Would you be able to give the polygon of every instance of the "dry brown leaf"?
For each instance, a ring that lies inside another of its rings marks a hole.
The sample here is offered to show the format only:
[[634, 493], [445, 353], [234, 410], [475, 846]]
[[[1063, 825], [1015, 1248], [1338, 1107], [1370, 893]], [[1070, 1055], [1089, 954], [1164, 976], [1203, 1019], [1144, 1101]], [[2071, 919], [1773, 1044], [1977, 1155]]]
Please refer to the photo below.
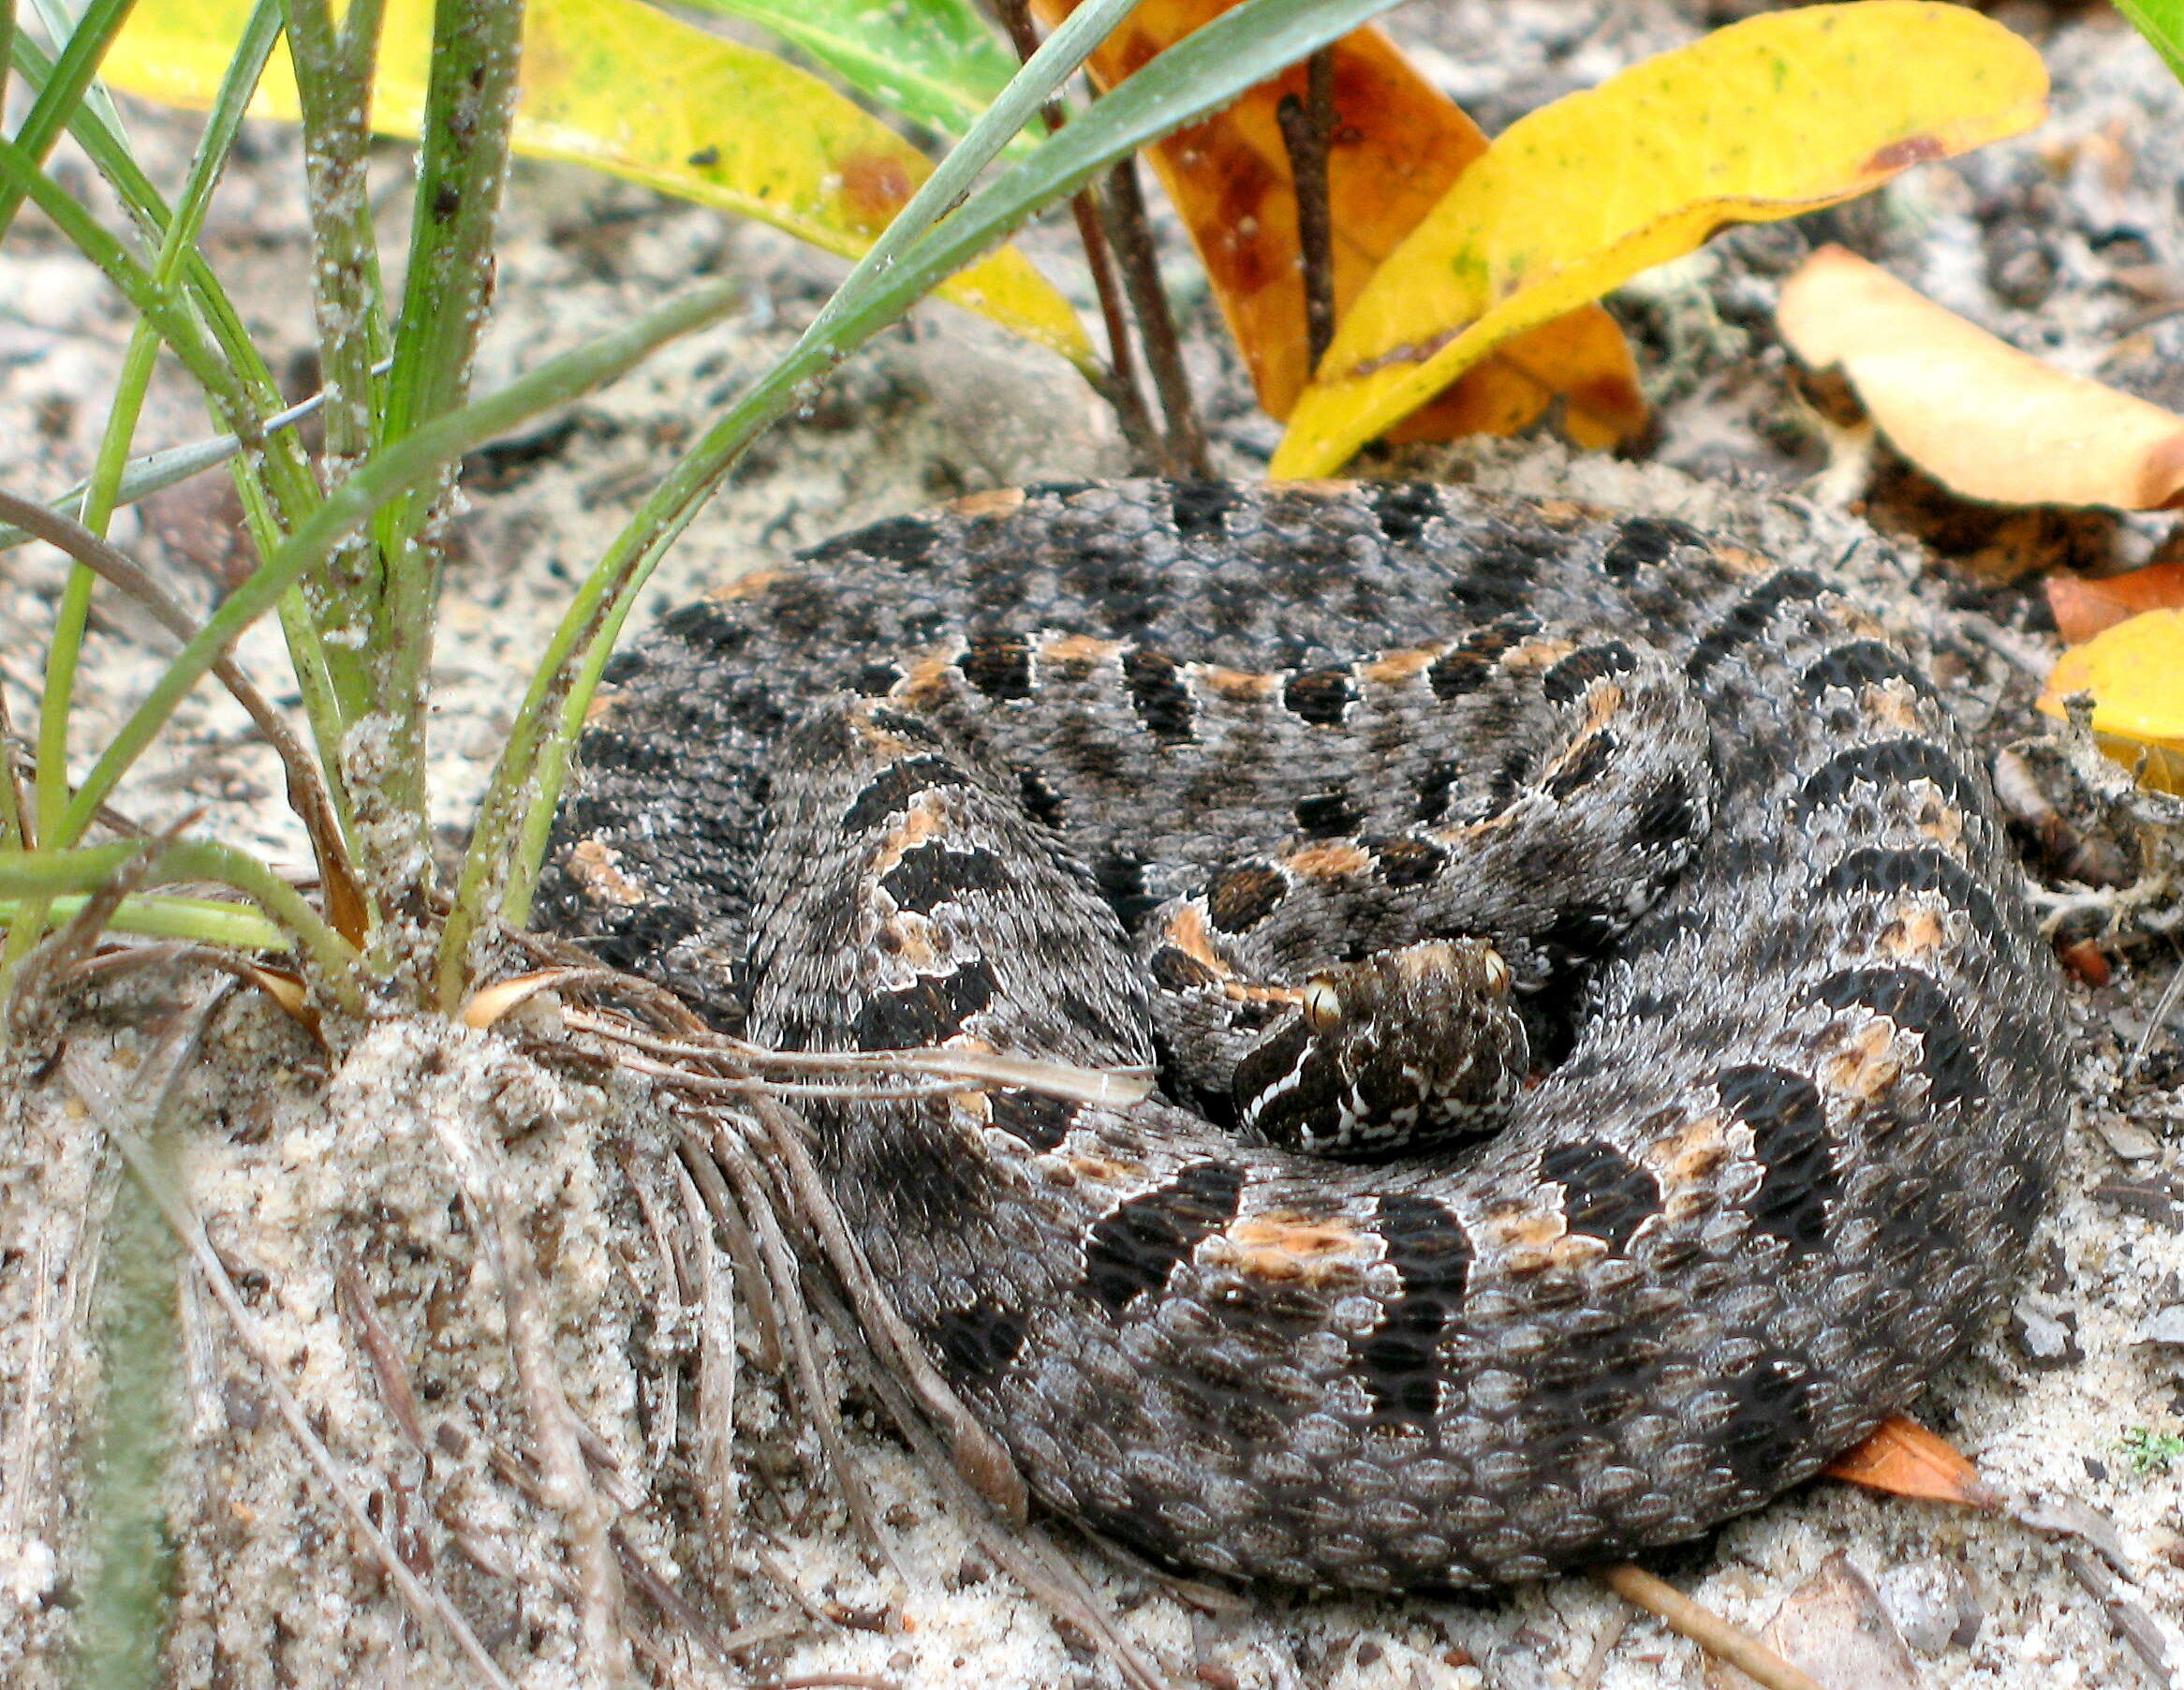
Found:
[[[1305, 98], [1307, 70], [1301, 65], [1251, 90], [1228, 109], [1148, 148], [1148, 156], [1190, 233], [1267, 412], [1286, 419], [1310, 375], [1293, 176], [1276, 112], [1284, 95]], [[1337, 125], [1329, 148], [1329, 193], [1337, 316], [1487, 142], [1476, 125], [1418, 73], [1380, 31], [1365, 27], [1330, 47]], [[1564, 398], [1564, 429], [1577, 444], [1599, 449], [1635, 436], [1647, 420], [1633, 361], [1619, 329], [1602, 308], [1587, 305], [1510, 343], [1390, 434], [1394, 439], [1443, 439], [1472, 432], [1508, 433], [1527, 425], [1557, 396]], [[1089, 67], [1101, 87], [1111, 87], [1165, 48], [1231, 8], [1235, 0], [1146, 0], [1092, 57]], [[1035, 0], [1034, 10], [1050, 26], [1073, 9], [1074, 0]]]
[[2145, 611], [2184, 608], [2184, 561], [2152, 565], [2115, 576], [2093, 580], [2064, 574], [2052, 574], [2045, 581], [2046, 597], [2059, 633], [2066, 645], [2078, 645], [2109, 628]]
[[1860, 1445], [1837, 1457], [1822, 1470], [1827, 1476], [1890, 1494], [1944, 1502], [1991, 1512], [2000, 1507], [2003, 1498], [1984, 1481], [1971, 1462], [1937, 1435], [1907, 1416], [1890, 1416]]
[[1839, 365], [1877, 426], [1907, 458], [1963, 497], [2015, 504], [2056, 504], [2150, 510], [2184, 502], [2184, 417], [2084, 378], [2069, 375], [2004, 343], [1853, 255], [1832, 245], [1814, 252], [1784, 286], [1777, 316], [1784, 339], [1805, 363], [1817, 368]]

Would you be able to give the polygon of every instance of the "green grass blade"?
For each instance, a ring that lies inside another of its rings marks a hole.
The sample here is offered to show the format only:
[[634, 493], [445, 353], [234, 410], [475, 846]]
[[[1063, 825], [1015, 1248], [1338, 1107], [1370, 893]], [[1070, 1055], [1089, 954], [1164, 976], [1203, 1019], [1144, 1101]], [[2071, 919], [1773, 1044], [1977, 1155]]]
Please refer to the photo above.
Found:
[[[214, 899], [138, 894], [123, 897], [106, 922], [108, 928], [147, 937], [187, 941], [242, 951], [290, 952], [297, 946], [294, 936], [248, 907]], [[40, 901], [50, 920], [58, 926], [73, 918], [92, 900], [85, 895], [69, 893]], [[0, 927], [10, 927], [27, 912], [26, 900], [0, 898]]]
[[256, 904], [263, 916], [292, 936], [317, 965], [329, 986], [355, 1009], [362, 1006], [359, 953], [317, 912], [299, 892], [245, 852], [214, 841], [185, 839], [167, 842], [122, 841], [71, 850], [0, 854], [0, 897], [48, 902], [64, 897], [89, 898], [151, 852], [147, 877], [158, 881], [202, 881], [230, 886]]
[[[125, 467], [115, 490], [115, 507], [125, 506], [233, 460], [243, 449], [240, 437], [230, 433], [132, 458]], [[269, 437], [319, 412], [325, 400], [322, 393], [264, 419], [260, 431]], [[79, 520], [90, 484], [86, 479], [43, 502], [56, 514]], [[33, 537], [18, 527], [0, 522], [0, 552], [28, 541]], [[387, 363], [375, 366], [375, 376], [386, 373]]]
[[2141, 33], [2180, 82], [2184, 82], [2184, 0], [2117, 0], [2118, 7]]
[[[93, 84], [98, 66], [111, 39], [125, 20], [133, 0], [90, 0], [55, 60], [53, 76], [43, 85], [13, 140], [32, 160], [40, 163], [70, 124]], [[0, 179], [0, 239], [4, 237], [22, 201], [23, 186], [12, 179]], [[14, 43], [18, 52], [27, 43], [18, 38]]]
[[[964, 0], [898, 0], [893, 6], [875, 7], [870, 0], [679, 0], [684, 9], [754, 22], [784, 38], [838, 75], [853, 88], [908, 118], [947, 135], [961, 135], [989, 108], [1020, 67], [979, 13]], [[1011, 144], [1027, 152], [1034, 143], [1026, 138]]]
[[[268, 0], [246, 26], [180, 198], [169, 220], [152, 268], [151, 284], [172, 298], [178, 275], [202, 226], [211, 196], [279, 28], [279, 13]], [[93, 593], [93, 572], [80, 566], [71, 569], [48, 649], [45, 682], [40, 703], [35, 779], [39, 838], [51, 836], [66, 801], [66, 751], [73, 683]], [[83, 526], [101, 535], [106, 529], [161, 342], [150, 319], [139, 319], [126, 350], [82, 505]]]
[[[519, 0], [439, 0], [423, 122], [412, 235], [382, 423], [382, 443], [399, 442], [421, 425], [460, 407], [467, 394], [477, 345], [491, 309], [496, 218], [509, 163], [524, 9]], [[377, 620], [372, 660], [376, 704], [391, 724], [383, 801], [390, 810], [415, 818], [414, 860], [429, 863], [424, 739], [428, 675], [442, 547], [426, 540], [431, 514], [452, 492], [453, 463], [439, 481], [391, 503], [377, 518], [377, 548], [387, 573], [389, 598]]]
[[86, 1469], [83, 1526], [89, 1573], [77, 1614], [76, 1683], [106, 1690], [148, 1690], [160, 1683], [160, 1648], [172, 1616], [170, 1588], [177, 1549], [169, 1535], [163, 1490], [167, 1466], [174, 1455], [173, 1408], [181, 1399], [182, 1343], [176, 1298], [177, 1251], [158, 1209], [135, 1180], [122, 1181], [101, 1227], [94, 1327], [103, 1388], [96, 1436]]
[[557, 357], [495, 393], [433, 422], [374, 457], [325, 500], [305, 523], [239, 586], [160, 675], [80, 786], [64, 821], [79, 834], [186, 692], [246, 628], [385, 504], [432, 482], [460, 454], [620, 375], [664, 342], [738, 309], [745, 299], [742, 282], [703, 288], [642, 318], [623, 331]]

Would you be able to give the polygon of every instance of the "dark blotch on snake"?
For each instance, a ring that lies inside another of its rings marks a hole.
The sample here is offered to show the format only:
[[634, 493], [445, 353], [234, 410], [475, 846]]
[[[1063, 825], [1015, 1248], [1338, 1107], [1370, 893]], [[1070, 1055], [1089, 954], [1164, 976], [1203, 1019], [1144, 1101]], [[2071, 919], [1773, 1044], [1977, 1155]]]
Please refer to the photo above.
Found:
[[1874, 847], [1853, 852], [1831, 867], [1821, 882], [1822, 896], [1871, 895], [1918, 895], [1939, 897], [1949, 908], [1962, 912], [1992, 953], [2001, 956], [2014, 954], [2013, 941], [1991, 897], [1955, 860], [1937, 849], [1901, 850]]
[[1903, 655], [1879, 641], [1868, 639], [1850, 642], [1831, 648], [1803, 670], [1796, 685], [1800, 695], [1815, 703], [1828, 689], [1838, 688], [1853, 691], [1867, 685], [1896, 680], [1922, 698], [1932, 702], [1936, 696], [1929, 681], [1913, 667]]
[[1890, 787], [1917, 778], [1931, 783], [1956, 808], [1964, 808], [1963, 777], [1953, 757], [1927, 739], [1902, 738], [1849, 747], [1829, 759], [1808, 777], [1799, 792], [1796, 809], [1800, 821], [1820, 808], [1844, 803], [1862, 789]]
[[1187, 744], [1194, 738], [1195, 702], [1177, 663], [1166, 654], [1134, 645], [1123, 657], [1122, 669], [1135, 716], [1157, 741], [1169, 745]]
[[998, 984], [992, 969], [981, 957], [942, 975], [920, 976], [913, 985], [893, 991], [876, 993], [860, 1005], [850, 1028], [851, 1047], [862, 1050], [914, 1048], [938, 1045], [960, 1030], [966, 1019], [991, 1004]]
[[1363, 812], [1346, 793], [1339, 790], [1299, 798], [1292, 810], [1299, 828], [1306, 838], [1336, 838], [1354, 832], [1363, 820]]
[[1455, 1213], [1438, 1200], [1391, 1193], [1379, 1198], [1373, 1226], [1384, 1241], [1385, 1261], [1395, 1269], [1401, 1289], [1388, 1303], [1378, 1329], [1350, 1345], [1378, 1421], [1412, 1425], [1429, 1425], [1439, 1411], [1442, 1381], [1438, 1347], [1440, 1335], [1466, 1296], [1473, 1254], [1468, 1238]]
[[1554, 704], [1567, 704], [1582, 697], [1594, 682], [1616, 675], [1630, 673], [1637, 667], [1637, 659], [1629, 647], [1616, 641], [1579, 648], [1559, 661], [1541, 680], [1542, 694]]
[[993, 1125], [1021, 1141], [1030, 1149], [1040, 1152], [1052, 1150], [1061, 1143], [1075, 1120], [1077, 1105], [1067, 1100], [1040, 1093], [1016, 1090], [998, 1090], [988, 1093], [990, 1116]]
[[1753, 1133], [1753, 1156], [1763, 1170], [1761, 1186], [1752, 1203], [1753, 1226], [1782, 1239], [1796, 1255], [1810, 1253], [1826, 1242], [1828, 1208], [1841, 1197], [1842, 1182], [1827, 1131], [1825, 1110], [1813, 1082], [1780, 1067], [1753, 1064], [1724, 1068], [1714, 1078], [1720, 1104]]
[[1603, 572], [1615, 579], [1628, 579], [1644, 568], [1656, 566], [1668, 560], [1678, 547], [1705, 544], [1703, 536], [1690, 526], [1675, 520], [1641, 516], [1627, 518], [1616, 525], [1617, 536], [1604, 551], [1601, 566]]
[[1023, 1344], [1026, 1325], [1023, 1316], [981, 1300], [968, 1307], [942, 1312], [935, 1323], [931, 1344], [954, 1376], [970, 1383], [981, 1382], [1010, 1365]]
[[1564, 1187], [1563, 1211], [1570, 1230], [1601, 1239], [1618, 1253], [1626, 1253], [1632, 1236], [1645, 1223], [1661, 1211], [1661, 1192], [1654, 1175], [1633, 1164], [1621, 1150], [1601, 1139], [1551, 1147], [1541, 1158], [1541, 1179], [1559, 1183]]
[[1542, 787], [1548, 795], [1559, 801], [1568, 799], [1610, 771], [1616, 760], [1618, 743], [1615, 735], [1604, 727], [1588, 734], [1543, 780]]
[[1234, 1217], [1245, 1179], [1244, 1169], [1235, 1164], [1208, 1160], [1184, 1166], [1170, 1182], [1125, 1202], [1091, 1227], [1085, 1247], [1085, 1285], [1091, 1295], [1111, 1311], [1119, 1313], [1138, 1297], [1163, 1289], [1175, 1266], [1189, 1257], [1203, 1239], [1225, 1226]]
[[1813, 1385], [1807, 1369], [1797, 1362], [1778, 1358], [1761, 1363], [1728, 1386], [1735, 1407], [1720, 1435], [1727, 1463], [1739, 1481], [1756, 1489], [1777, 1483], [1783, 1465], [1808, 1445], [1811, 1431]]
[[899, 911], [928, 915], [941, 904], [959, 900], [966, 893], [996, 891], [1010, 883], [1010, 877], [999, 856], [984, 846], [960, 850], [928, 842], [903, 852], [896, 864], [878, 881], [878, 885], [894, 902]]
[[1428, 840], [1405, 836], [1363, 841], [1373, 855], [1376, 869], [1383, 882], [1392, 888], [1409, 888], [1431, 880], [1445, 862], [1445, 853]]
[[981, 631], [968, 637], [957, 665], [967, 681], [985, 697], [1002, 700], [1026, 698], [1032, 690], [1030, 644], [1024, 636], [1006, 632]]
[[1783, 605], [1816, 599], [1825, 590], [1825, 585], [1818, 575], [1804, 570], [1779, 570], [1749, 591], [1745, 599], [1721, 617], [1718, 625], [1695, 645], [1686, 663], [1687, 674], [1695, 680], [1704, 678], [1718, 663], [1764, 632]]
[[968, 778], [948, 760], [938, 757], [915, 757], [890, 764], [861, 791], [842, 818], [843, 831], [851, 834], [863, 833], [894, 814], [907, 813], [911, 801], [921, 793], [944, 787], [968, 786]]
[[1356, 683], [1346, 668], [1331, 667], [1295, 673], [1284, 683], [1283, 703], [1288, 709], [1306, 722], [1321, 726], [1337, 726], [1357, 696]]
[[1169, 507], [1178, 534], [1187, 539], [1221, 534], [1227, 513], [1244, 502], [1239, 489], [1234, 483], [1218, 482], [1180, 482], [1173, 487]]

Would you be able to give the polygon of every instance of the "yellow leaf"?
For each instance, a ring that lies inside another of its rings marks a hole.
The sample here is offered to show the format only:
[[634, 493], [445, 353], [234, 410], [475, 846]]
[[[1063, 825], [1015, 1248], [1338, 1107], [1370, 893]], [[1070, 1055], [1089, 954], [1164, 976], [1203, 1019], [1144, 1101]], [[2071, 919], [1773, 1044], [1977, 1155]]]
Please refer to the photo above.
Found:
[[[633, 0], [536, 0], [527, 7], [514, 145], [522, 155], [574, 161], [701, 203], [760, 218], [830, 252], [859, 257], [931, 170], [922, 155], [829, 86], [767, 53], [714, 37]], [[196, 110], [210, 105], [251, 7], [248, 0], [140, 0], [101, 68], [111, 86]], [[938, 293], [1089, 368], [1094, 357], [1070, 307], [1017, 251], [1004, 248], [943, 283]], [[433, 10], [431, 0], [388, 0], [372, 118], [377, 132], [415, 138], [423, 111]], [[277, 43], [252, 113], [295, 122], [300, 109], [285, 40]]]
[[2091, 724], [2104, 752], [2128, 767], [2135, 767], [2145, 784], [2171, 793], [2184, 793], [2184, 610], [2161, 609], [2135, 615], [2065, 651], [2053, 668], [2038, 707], [2058, 718], [2064, 716], [2063, 700], [2074, 693], [2090, 692], [2095, 700]]
[[1966, 497], [2016, 504], [2053, 504], [2151, 509], [2184, 501], [2184, 416], [2052, 366], [1983, 331], [1861, 259], [1832, 245], [1814, 252], [1783, 287], [1777, 317], [1786, 343], [1808, 366], [1839, 366], [1881, 433], [1918, 467]]
[[1341, 323], [1316, 381], [1300, 398], [1269, 474], [1301, 479], [1332, 473], [1361, 446], [1509, 336], [1600, 295], [1640, 271], [1687, 251], [1727, 222], [1776, 219], [1840, 201], [1873, 188], [1912, 163], [1947, 156], [2029, 126], [2043, 115], [2046, 79], [2035, 51], [1967, 7], [1915, 0], [1862, 0], [1756, 16], [1527, 115], [1495, 141], [1378, 272]]

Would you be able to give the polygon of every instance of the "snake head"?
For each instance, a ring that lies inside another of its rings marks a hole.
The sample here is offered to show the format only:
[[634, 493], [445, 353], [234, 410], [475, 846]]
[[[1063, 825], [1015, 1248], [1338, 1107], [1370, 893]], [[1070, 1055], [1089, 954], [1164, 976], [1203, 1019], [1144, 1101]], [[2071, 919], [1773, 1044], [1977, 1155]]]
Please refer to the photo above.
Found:
[[1318, 971], [1298, 989], [1296, 1005], [1236, 1065], [1232, 1093], [1240, 1121], [1272, 1145], [1327, 1156], [1372, 1155], [1417, 1148], [1494, 1130], [1520, 1087], [1529, 1060], [1527, 1036], [1511, 1001], [1512, 971], [1498, 951], [1481, 939], [1426, 941]]

